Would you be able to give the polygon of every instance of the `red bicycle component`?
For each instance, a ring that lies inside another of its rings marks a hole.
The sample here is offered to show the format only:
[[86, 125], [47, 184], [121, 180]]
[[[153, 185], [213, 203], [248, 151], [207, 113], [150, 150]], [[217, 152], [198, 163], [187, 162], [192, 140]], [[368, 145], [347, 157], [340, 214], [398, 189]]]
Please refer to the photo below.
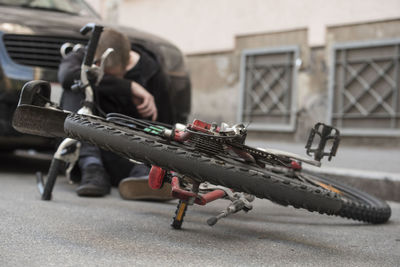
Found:
[[181, 200], [187, 201], [191, 198], [195, 198], [194, 204], [195, 203], [199, 205], [205, 205], [208, 203], [218, 199], [223, 198], [226, 194], [223, 190], [219, 189], [210, 192], [203, 195], [196, 194], [196, 193], [185, 190], [181, 188], [180, 187], [179, 181], [178, 177], [174, 176], [171, 181], [172, 191], [172, 196]]
[[155, 166], [153, 165], [150, 171], [149, 176], [148, 183], [150, 188], [155, 189], [159, 189], [162, 187], [164, 179], [166, 172], [165, 170], [157, 166]]
[[[194, 120], [192, 124], [189, 125], [189, 126], [192, 130], [199, 131], [205, 133], [209, 133], [211, 129], [212, 125], [208, 123], [204, 122], [200, 120]], [[214, 131], [218, 132], [220, 131], [220, 127], [216, 127], [218, 128]]]
[[[199, 120], [194, 120], [193, 123], [188, 125], [188, 127], [190, 130], [197, 131], [203, 133], [205, 133], [212, 134], [211, 130], [212, 126], [213, 125]], [[190, 133], [185, 131], [175, 130], [173, 139], [176, 141], [181, 142], [187, 141], [189, 139], [190, 135]], [[215, 132], [219, 132], [220, 131], [220, 127], [216, 127]]]
[[198, 197], [195, 201], [195, 203], [201, 205], [205, 205], [208, 203], [218, 199], [222, 198], [227, 194], [222, 190], [219, 189], [212, 191], [201, 196], [199, 194]]
[[296, 161], [291, 161], [291, 168], [295, 170], [301, 170], [302, 168], [300, 164]]
[[188, 200], [188, 199], [193, 197], [197, 197], [197, 194], [181, 189], [180, 186], [178, 177], [174, 176], [171, 181], [172, 192], [172, 196], [175, 198], [177, 198], [183, 200]]

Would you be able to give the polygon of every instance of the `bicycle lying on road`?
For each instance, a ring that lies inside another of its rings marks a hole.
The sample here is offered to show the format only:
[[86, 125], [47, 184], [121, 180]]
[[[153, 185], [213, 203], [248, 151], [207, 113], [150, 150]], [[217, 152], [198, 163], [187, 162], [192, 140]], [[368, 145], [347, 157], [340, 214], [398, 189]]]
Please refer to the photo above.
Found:
[[[214, 225], [219, 219], [242, 210], [246, 212], [253, 208], [252, 203], [255, 197], [264, 198], [285, 206], [291, 206], [330, 215], [334, 215], [370, 223], [384, 223], [390, 218], [391, 210], [387, 203], [361, 191], [336, 181], [304, 171], [301, 165], [308, 164], [319, 166], [322, 158], [326, 157], [330, 160], [335, 155], [339, 145], [340, 135], [338, 130], [330, 126], [318, 122], [312, 130], [306, 146], [307, 154], [314, 156], [314, 159], [305, 158], [288, 152], [245, 146], [247, 128], [242, 124], [235, 125], [208, 123], [197, 120], [190, 124], [167, 125], [133, 118], [113, 113], [104, 118], [92, 115], [88, 112], [73, 113], [62, 110], [49, 100], [51, 92], [50, 84], [44, 81], [31, 81], [24, 86], [13, 121], [14, 128], [22, 132], [44, 136], [66, 138], [61, 144], [54, 155], [46, 181], [39, 174], [38, 183], [43, 200], [50, 200], [52, 192], [60, 167], [65, 161], [70, 168], [77, 159], [79, 152], [79, 141], [87, 142], [132, 160], [152, 166], [149, 177], [149, 186], [156, 190], [161, 188], [164, 183], [171, 183], [173, 197], [178, 198], [179, 202], [172, 224], [173, 228], [181, 228], [187, 207], [193, 204], [205, 205], [212, 201], [224, 198], [230, 201], [228, 207], [219, 214], [208, 219], [207, 224]], [[82, 77], [78, 89], [85, 90], [87, 96], [86, 103], [93, 102], [92, 87], [86, 76], [93, 68], [93, 56], [102, 27], [98, 25], [87, 25], [82, 32], [92, 32], [82, 69]], [[327, 144], [331, 144], [331, 148], [326, 148]]]

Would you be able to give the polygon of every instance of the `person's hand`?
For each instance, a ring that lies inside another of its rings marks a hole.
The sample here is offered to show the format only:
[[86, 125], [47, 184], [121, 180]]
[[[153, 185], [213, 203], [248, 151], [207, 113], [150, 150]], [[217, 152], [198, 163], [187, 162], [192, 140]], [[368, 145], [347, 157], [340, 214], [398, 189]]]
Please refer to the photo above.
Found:
[[140, 115], [144, 118], [152, 117], [151, 118], [151, 120], [154, 121], [157, 119], [158, 112], [155, 103], [154, 97], [144, 88], [139, 84], [135, 82], [131, 82], [131, 89], [133, 96], [132, 102], [136, 105], [136, 107]]

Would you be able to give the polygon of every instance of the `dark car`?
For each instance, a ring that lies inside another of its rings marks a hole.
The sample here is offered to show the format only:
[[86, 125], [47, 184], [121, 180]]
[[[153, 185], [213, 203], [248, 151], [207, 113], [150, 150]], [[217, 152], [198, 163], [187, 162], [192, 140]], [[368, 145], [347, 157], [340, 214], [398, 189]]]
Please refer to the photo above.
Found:
[[126, 34], [133, 45], [142, 47], [154, 55], [169, 78], [169, 89], [175, 120], [179, 122], [186, 121], [190, 108], [190, 82], [181, 51], [172, 44], [158, 37], [135, 29], [113, 25], [104, 25], [100, 18], [84, 1], [78, 0], [0, 0], [0, 150], [20, 148], [48, 148], [50, 143], [48, 139], [19, 134], [11, 127], [11, 119], [19, 98], [20, 91], [25, 82], [36, 79], [44, 80], [57, 83], [57, 71], [61, 59], [60, 48], [64, 43], [79, 44], [85, 44], [87, 40], [79, 33], [80, 28], [89, 22], [99, 23], [103, 25], [112, 27]]

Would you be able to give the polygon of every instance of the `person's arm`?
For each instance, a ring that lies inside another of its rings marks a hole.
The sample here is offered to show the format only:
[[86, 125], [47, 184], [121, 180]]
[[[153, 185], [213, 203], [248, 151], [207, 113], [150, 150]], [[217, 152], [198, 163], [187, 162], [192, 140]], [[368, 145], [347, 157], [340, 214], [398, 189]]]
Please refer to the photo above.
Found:
[[131, 99], [133, 95], [132, 96], [131, 87], [131, 81], [124, 79], [115, 77], [115, 76], [105, 74], [99, 85], [95, 88], [100, 93], [105, 96], [114, 96], [125, 97]]
[[136, 107], [140, 115], [144, 118], [148, 118], [150, 117], [152, 121], [156, 120], [158, 116], [158, 112], [153, 95], [149, 93], [146, 89], [139, 84], [135, 82], [131, 82], [131, 89], [133, 96], [132, 102], [136, 105]]
[[158, 115], [156, 106], [154, 98], [146, 89], [136, 82], [125, 79], [118, 78], [114, 76], [109, 75], [105, 75], [102, 80], [97, 89], [101, 95], [106, 96], [116, 96], [122, 98], [130, 99], [130, 103], [135, 104], [138, 111], [140, 115], [144, 118], [151, 118], [152, 120], [156, 120]]

